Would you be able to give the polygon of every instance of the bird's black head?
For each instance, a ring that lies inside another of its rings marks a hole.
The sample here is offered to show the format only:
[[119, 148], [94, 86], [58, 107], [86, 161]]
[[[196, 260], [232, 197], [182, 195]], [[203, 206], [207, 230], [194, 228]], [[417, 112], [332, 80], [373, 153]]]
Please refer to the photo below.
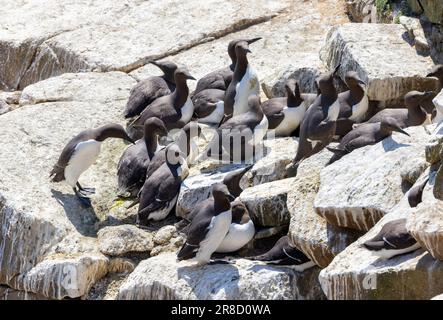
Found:
[[156, 66], [162, 70], [165, 76], [168, 81], [174, 83], [174, 74], [176, 70], [178, 67], [176, 64], [170, 61], [151, 61], [150, 63]]
[[347, 86], [351, 89], [352, 88], [359, 87], [363, 90], [365, 90], [367, 85], [359, 76], [357, 72], [353, 71], [348, 71], [345, 76], [345, 82]]
[[232, 221], [232, 222], [239, 223], [245, 223], [249, 221], [250, 220], [249, 213], [245, 205], [241, 201], [237, 200], [232, 202], [231, 201]]
[[335, 90], [333, 79], [338, 75], [338, 71], [340, 67], [339, 63], [334, 69], [333, 71], [320, 75], [317, 79], [317, 83], [320, 93], [324, 95], [336, 95], [336, 88]]
[[185, 83], [188, 79], [192, 80], [196, 80], [189, 72], [187, 69], [183, 68], [177, 68], [174, 74], [175, 83], [177, 84], [180, 83]]
[[168, 135], [168, 131], [163, 121], [160, 119], [156, 117], [151, 117], [153, 118], [148, 118], [144, 123], [144, 136], [146, 137], [150, 135], [157, 135], [161, 137], [166, 136]]
[[96, 140], [99, 141], [103, 141], [108, 138], [119, 138], [127, 141], [133, 143], [135, 143], [129, 136], [128, 134], [122, 126], [118, 124], [112, 123], [103, 126], [94, 130], [96, 130], [97, 137]]
[[247, 41], [240, 41], [236, 43], [235, 47], [235, 51], [237, 59], [246, 57], [248, 53], [251, 53]]
[[229, 42], [228, 47], [228, 54], [230, 57], [233, 65], [234, 64], [235, 64], [237, 59], [235, 46], [236, 48], [237, 43], [242, 42], [246, 42], [248, 45], [253, 43], [263, 38], [259, 37], [255, 37], [257, 38], [245, 39], [236, 39]]
[[441, 63], [440, 65], [436, 65], [427, 75], [426, 77], [433, 77], [438, 78], [441, 84], [443, 85], [443, 66]]
[[215, 205], [218, 212], [222, 212], [228, 210], [230, 207], [230, 203], [229, 199], [230, 195], [228, 188], [222, 183], [215, 183], [212, 187], [212, 197], [213, 195]]
[[411, 108], [416, 108], [420, 107], [420, 104], [429, 99], [431, 99], [435, 97], [436, 93], [432, 91], [423, 92], [417, 91], [409, 91], [404, 97], [405, 104], [407, 108], [413, 107]]

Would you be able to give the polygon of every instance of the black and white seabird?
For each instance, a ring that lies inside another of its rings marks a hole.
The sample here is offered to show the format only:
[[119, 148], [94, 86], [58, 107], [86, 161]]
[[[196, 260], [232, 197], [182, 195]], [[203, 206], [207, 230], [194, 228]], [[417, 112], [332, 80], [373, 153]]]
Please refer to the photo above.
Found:
[[297, 249], [290, 245], [288, 236], [282, 236], [276, 243], [269, 251], [261, 255], [254, 257], [249, 258], [251, 259], [265, 262], [269, 264], [284, 265], [290, 265], [294, 267], [296, 271], [302, 272], [305, 270], [315, 266], [315, 263], [308, 258], [303, 252]]
[[177, 65], [169, 61], [151, 61], [150, 63], [160, 68], [165, 73], [161, 76], [152, 76], [139, 82], [131, 89], [129, 98], [123, 114], [125, 118], [131, 118], [138, 115], [149, 105], [156, 99], [169, 94], [175, 90], [175, 86], [174, 73], [177, 68]]
[[245, 174], [253, 167], [253, 165], [249, 165], [244, 168], [230, 172], [224, 177], [223, 182], [227, 187], [229, 191], [233, 198], [234, 199], [238, 197], [241, 193], [243, 190], [240, 185], [240, 181]]
[[383, 118], [390, 117], [395, 118], [397, 122], [401, 128], [406, 128], [412, 126], [417, 126], [425, 124], [427, 118], [427, 114], [425, 110], [420, 106], [422, 102], [430, 97], [435, 95], [435, 93], [431, 91], [426, 92], [410, 91], [404, 96], [404, 101], [406, 108], [387, 108], [380, 111], [372, 117], [366, 122], [370, 123], [381, 122]]
[[185, 159], [185, 156], [177, 145], [173, 143], [166, 147], [165, 153], [166, 155], [166, 162], [162, 165], [150, 175], [146, 179], [140, 192], [137, 223], [141, 225], [147, 225], [149, 220], [159, 221], [166, 218], [176, 203], [181, 184], [190, 172]]
[[231, 65], [221, 69], [212, 72], [200, 79], [197, 83], [195, 91], [191, 94], [191, 98], [194, 105], [194, 116], [198, 119], [200, 123], [219, 124], [223, 118], [224, 114], [224, 102], [225, 92], [231, 82], [237, 59], [235, 51], [235, 46], [238, 42], [245, 41], [250, 44], [262, 38], [253, 38], [251, 39], [238, 39], [230, 41], [228, 48], [228, 53], [231, 59]]
[[345, 76], [345, 82], [349, 89], [348, 91], [343, 92], [338, 95], [338, 99], [340, 104], [340, 111], [338, 116], [335, 134], [337, 137], [342, 137], [352, 130], [352, 125], [364, 121], [369, 108], [369, 99], [366, 90], [366, 83], [360, 79], [356, 71], [348, 71]]
[[142, 130], [139, 129], [147, 119], [154, 117], [161, 119], [169, 130], [182, 127], [190, 121], [194, 111], [194, 107], [190, 98], [189, 97], [189, 89], [187, 85], [187, 80], [190, 79], [196, 80], [191, 76], [187, 70], [179, 68], [174, 72], [174, 77], [176, 85], [175, 91], [166, 96], [161, 97], [157, 99], [136, 118], [128, 127], [128, 132], [132, 138], [139, 139], [142, 135]]
[[262, 103], [262, 108], [269, 122], [269, 130], [275, 130], [275, 136], [279, 137], [286, 136], [291, 136], [298, 127], [303, 119], [305, 113], [309, 106], [310, 101], [305, 101], [300, 93], [299, 85], [296, 80], [290, 79], [286, 82], [285, 86], [287, 97], [279, 97], [270, 99]]
[[248, 111], [239, 115], [232, 117], [225, 122], [217, 129], [217, 133], [213, 140], [208, 145], [208, 152], [205, 154], [209, 157], [219, 157], [224, 154], [228, 153], [229, 161], [241, 160], [242, 161], [249, 156], [248, 150], [252, 153], [255, 147], [260, 144], [265, 136], [268, 129], [268, 121], [261, 108], [259, 96], [254, 95], [248, 96]]
[[246, 39], [236, 39], [229, 42], [228, 47], [228, 54], [231, 60], [231, 64], [224, 68], [217, 70], [211, 72], [198, 80], [195, 90], [192, 95], [194, 96], [198, 93], [204, 90], [211, 89], [215, 89], [223, 91], [226, 91], [232, 79], [235, 67], [237, 61], [237, 57], [235, 49], [236, 43], [244, 41], [251, 44], [261, 39], [261, 37], [256, 38]]
[[424, 189], [426, 185], [430, 178], [426, 178], [424, 181], [417, 185], [411, 188], [408, 192], [407, 199], [408, 197], [408, 202], [411, 208], [417, 207], [422, 201], [422, 197]]
[[51, 180], [54, 182], [60, 182], [64, 180], [67, 184], [71, 186], [83, 205], [90, 206], [90, 199], [85, 195], [92, 194], [96, 191], [92, 188], [85, 188], [81, 186], [78, 180], [82, 173], [88, 169], [96, 160], [100, 152], [102, 142], [108, 138], [119, 138], [134, 143], [134, 142], [128, 135], [124, 128], [120, 125], [111, 123], [95, 129], [84, 130], [69, 141], [64, 148], [57, 162], [54, 166], [50, 173]]
[[187, 240], [177, 254], [177, 260], [187, 260], [191, 259], [199, 264], [206, 264], [210, 261], [211, 255], [215, 252], [222, 242], [226, 235], [230, 227], [232, 219], [231, 206], [229, 199], [230, 194], [226, 186], [220, 183], [217, 183], [212, 186], [212, 197], [201, 202], [193, 209], [191, 214], [194, 218], [189, 226], [187, 234]]
[[337, 92], [334, 86], [333, 79], [340, 66], [339, 64], [333, 71], [319, 77], [317, 84], [320, 94], [306, 112], [300, 127], [300, 135], [298, 147], [296, 155], [293, 161], [286, 168], [288, 176], [295, 176], [300, 162], [309, 157], [319, 152], [331, 142], [335, 133], [336, 123], [340, 109]]
[[375, 144], [391, 135], [393, 131], [395, 131], [410, 136], [409, 134], [402, 129], [399, 123], [395, 118], [387, 117], [376, 123], [363, 123], [345, 135], [338, 146], [334, 148], [328, 147], [326, 148], [334, 154], [327, 164], [331, 164], [340, 159], [340, 158], [356, 149]]
[[135, 145], [131, 145], [125, 150], [120, 159], [117, 167], [118, 185], [118, 195], [124, 197], [136, 197], [144, 183], [148, 166], [151, 160], [159, 149], [162, 148], [158, 143], [158, 137], [166, 136], [168, 132], [162, 120], [155, 117], [146, 120], [144, 124], [144, 133], [142, 139], [138, 140]]
[[215, 252], [222, 253], [229, 253], [237, 251], [243, 247], [252, 240], [255, 234], [255, 228], [254, 224], [249, 215], [249, 213], [245, 205], [240, 201], [238, 200], [231, 202], [232, 221], [228, 231], [223, 240]]
[[372, 239], [363, 244], [367, 249], [372, 251], [381, 258], [388, 259], [398, 255], [408, 253], [416, 250], [421, 247], [406, 229], [406, 219], [398, 219], [387, 223], [383, 226], [378, 234]]
[[250, 65], [247, 58], [247, 54], [251, 52], [247, 41], [239, 41], [235, 46], [235, 51], [237, 59], [233, 76], [231, 81], [226, 91], [224, 101], [224, 112], [227, 120], [228, 119], [233, 116], [240, 115], [248, 111], [248, 98], [252, 95], [259, 95], [260, 93], [259, 80], [257, 75]]

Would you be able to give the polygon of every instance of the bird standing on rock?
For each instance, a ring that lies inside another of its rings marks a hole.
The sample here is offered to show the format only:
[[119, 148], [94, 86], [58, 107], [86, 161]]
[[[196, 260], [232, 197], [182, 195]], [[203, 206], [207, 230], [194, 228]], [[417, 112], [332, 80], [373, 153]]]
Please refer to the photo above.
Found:
[[431, 91], [427, 92], [410, 91], [405, 95], [404, 100], [406, 109], [402, 108], [387, 108], [380, 111], [368, 120], [367, 123], [373, 123], [382, 121], [385, 117], [391, 117], [395, 119], [401, 128], [406, 128], [412, 126], [417, 126], [425, 124], [427, 118], [427, 114], [425, 110], [421, 107], [421, 103], [431, 96], [435, 96], [435, 93]]
[[363, 123], [351, 131], [343, 137], [339, 145], [335, 148], [327, 147], [328, 150], [334, 153], [331, 159], [329, 160], [328, 165], [340, 159], [340, 158], [356, 149], [375, 144], [389, 136], [395, 131], [410, 136], [409, 134], [402, 129], [399, 123], [395, 118], [387, 117], [380, 122], [374, 123]]
[[155, 154], [161, 147], [158, 143], [158, 137], [166, 136], [168, 132], [162, 120], [155, 117], [146, 120], [144, 124], [144, 133], [142, 139], [138, 140], [135, 145], [130, 146], [125, 150], [120, 159], [117, 167], [118, 185], [118, 195], [125, 197], [134, 197], [137, 195], [144, 183], [148, 166]]
[[300, 93], [300, 89], [297, 81], [293, 79], [289, 79], [286, 83], [285, 86], [287, 97], [280, 97], [269, 99], [262, 104], [263, 111], [269, 122], [269, 130], [275, 130], [275, 136], [279, 137], [290, 136], [299, 126], [303, 119], [304, 115], [310, 104], [310, 101], [305, 100]]
[[140, 128], [146, 120], [153, 117], [157, 117], [164, 122], [169, 131], [174, 128], [181, 128], [189, 122], [192, 116], [194, 109], [192, 102], [189, 97], [189, 89], [187, 85], [187, 80], [190, 79], [195, 80], [186, 69], [179, 68], [174, 72], [174, 77], [176, 85], [175, 91], [166, 96], [161, 97], [157, 99], [136, 118], [128, 127], [128, 132], [132, 138], [139, 139], [142, 135], [142, 131]]
[[338, 94], [338, 98], [340, 105], [340, 110], [337, 121], [335, 136], [342, 137], [352, 130], [352, 125], [355, 123], [359, 123], [363, 121], [368, 111], [369, 105], [369, 99], [366, 90], [366, 83], [362, 80], [360, 78], [357, 73], [353, 71], [348, 71], [345, 76], [345, 82], [349, 89], [350, 90]]
[[194, 217], [188, 229], [187, 235], [187, 239], [177, 254], [177, 260], [187, 260], [191, 259], [200, 265], [207, 264], [210, 260], [211, 256], [217, 249], [225, 237], [231, 224], [232, 219], [231, 206], [229, 198], [229, 192], [226, 186], [220, 183], [217, 183], [212, 186], [212, 197], [201, 202], [194, 208], [191, 214]]
[[90, 167], [96, 160], [100, 152], [102, 142], [108, 138], [119, 138], [134, 143], [122, 126], [117, 124], [108, 124], [98, 128], [84, 130], [69, 141], [64, 148], [57, 162], [54, 166], [50, 173], [51, 181], [56, 182], [66, 181], [72, 188], [74, 192], [79, 199], [82, 205], [87, 206], [91, 205], [90, 200], [87, 196], [96, 192], [93, 188], [83, 188], [78, 181], [80, 175]]
[[231, 65], [222, 69], [214, 71], [205, 76], [198, 81], [195, 91], [191, 94], [191, 98], [195, 107], [194, 112], [195, 117], [198, 118], [200, 123], [219, 124], [224, 115], [224, 102], [225, 92], [232, 80], [233, 74], [237, 60], [235, 49], [236, 44], [240, 42], [245, 41], [250, 44], [262, 38], [245, 39], [232, 40], [228, 46], [228, 53], [231, 59]]
[[152, 76], [139, 82], [131, 89], [129, 98], [123, 114], [125, 118], [131, 118], [137, 116], [156, 99], [169, 94], [175, 90], [175, 86], [174, 73], [177, 68], [177, 65], [168, 61], [151, 61], [150, 63], [160, 68], [165, 73], [161, 76]]
[[257, 75], [250, 65], [247, 58], [247, 54], [251, 52], [247, 41], [239, 41], [235, 46], [235, 51], [237, 59], [232, 80], [229, 85], [226, 91], [224, 101], [224, 111], [226, 118], [226, 120], [234, 116], [240, 115], [248, 111], [248, 98], [252, 95], [260, 95], [259, 80]]
[[166, 218], [176, 203], [181, 184], [190, 172], [185, 159], [185, 156], [177, 145], [173, 143], [166, 147], [166, 162], [162, 165], [149, 176], [146, 179], [140, 192], [140, 197], [137, 220], [137, 223], [141, 225], [147, 225], [149, 220], [159, 221]]
[[320, 94], [306, 112], [305, 116], [301, 124], [300, 133], [300, 137], [297, 151], [295, 159], [286, 168], [288, 177], [295, 176], [300, 162], [309, 157], [319, 152], [331, 142], [335, 133], [336, 123], [340, 109], [340, 105], [338, 99], [338, 95], [333, 83], [333, 79], [340, 66], [339, 64], [332, 72], [320, 76], [317, 82]]
[[[438, 102], [435, 98], [433, 101], [429, 101], [429, 100], [424, 102], [424, 107], [428, 113], [432, 112], [432, 108], [435, 107], [435, 112], [433, 115], [433, 123], [439, 123], [443, 121], [443, 105], [438, 103]], [[443, 65], [436, 65], [431, 71], [431, 72], [427, 74], [427, 77], [431, 77], [436, 78], [439, 80], [438, 85], [436, 92], [436, 94], [442, 92], [443, 88]]]

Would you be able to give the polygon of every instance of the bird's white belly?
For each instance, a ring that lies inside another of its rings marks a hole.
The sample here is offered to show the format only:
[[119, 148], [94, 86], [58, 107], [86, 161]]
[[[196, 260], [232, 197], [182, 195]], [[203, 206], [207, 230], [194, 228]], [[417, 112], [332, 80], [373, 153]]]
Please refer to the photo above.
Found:
[[377, 251], [372, 251], [375, 255], [383, 259], [388, 259], [393, 257], [397, 255], [403, 254], [414, 251], [422, 247], [420, 245], [419, 243], [415, 243], [415, 244], [409, 247], [403, 249], [399, 249], [395, 250], [396, 249], [390, 250], [384, 249]]
[[260, 93], [259, 80], [257, 75], [253, 69], [248, 65], [247, 69], [244, 76], [241, 80], [236, 86], [236, 92], [234, 100], [233, 115], [234, 116], [244, 113], [248, 111], [248, 100], [249, 96], [254, 95], [259, 95]]
[[155, 211], [151, 212], [149, 215], [148, 220], [150, 220], [159, 221], [164, 219], [168, 216], [175, 204], [177, 200], [178, 196], [178, 193], [169, 203], [165, 208]]
[[181, 113], [182, 115], [180, 119], [181, 122], [185, 123], [185, 124], [189, 122], [194, 112], [194, 106], [192, 101], [189, 96], [188, 97], [184, 105], [181, 109]]
[[306, 102], [304, 102], [298, 107], [287, 107], [283, 108], [284, 118], [282, 121], [275, 129], [275, 136], [289, 136], [300, 124], [303, 119], [304, 115], [306, 111]]
[[349, 116], [349, 119], [355, 122], [361, 122], [367, 111], [369, 106], [369, 99], [367, 95], [365, 94], [360, 102], [352, 107], [352, 114], [350, 118]]
[[299, 272], [302, 272], [306, 270], [315, 266], [316, 265], [313, 261], [309, 261], [302, 264], [297, 265], [293, 265], [292, 268]]
[[269, 123], [267, 118], [263, 113], [263, 117], [261, 121], [254, 129], [254, 133], [253, 142], [255, 146], [259, 144], [263, 139], [267, 132], [269, 125]]
[[223, 212], [216, 216], [212, 218], [211, 222], [209, 226], [209, 230], [206, 235], [205, 239], [199, 244], [199, 248], [194, 259], [192, 260], [202, 263], [206, 263], [210, 261], [210, 258], [213, 252], [215, 252], [226, 235], [229, 229], [231, 223], [232, 217], [230, 208], [228, 211]]
[[250, 221], [244, 224], [231, 223], [230, 227], [228, 232], [221, 243], [217, 248], [216, 252], [223, 253], [234, 252], [238, 250], [247, 244], [254, 237], [255, 233], [255, 228], [251, 219]]
[[328, 109], [328, 113], [327, 118], [323, 121], [327, 122], [332, 121], [336, 121], [338, 117], [340, 109], [340, 104], [338, 100], [338, 98]]
[[66, 181], [71, 187], [75, 187], [76, 184], [81, 174], [85, 171], [95, 162], [99, 155], [101, 146], [101, 142], [91, 139], [86, 141], [78, 143], [73, 154], [64, 172]]
[[220, 123], [223, 117], [224, 113], [224, 101], [218, 101], [216, 104], [216, 109], [209, 115], [203, 118], [201, 118], [197, 121], [201, 123], [218, 124]]

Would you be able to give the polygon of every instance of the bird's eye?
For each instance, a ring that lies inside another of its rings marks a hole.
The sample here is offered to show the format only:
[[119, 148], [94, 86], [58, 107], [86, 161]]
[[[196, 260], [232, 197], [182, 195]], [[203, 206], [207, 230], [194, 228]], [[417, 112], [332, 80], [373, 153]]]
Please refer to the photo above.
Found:
[[175, 152], [175, 156], [178, 157], [179, 157], [179, 152]]

